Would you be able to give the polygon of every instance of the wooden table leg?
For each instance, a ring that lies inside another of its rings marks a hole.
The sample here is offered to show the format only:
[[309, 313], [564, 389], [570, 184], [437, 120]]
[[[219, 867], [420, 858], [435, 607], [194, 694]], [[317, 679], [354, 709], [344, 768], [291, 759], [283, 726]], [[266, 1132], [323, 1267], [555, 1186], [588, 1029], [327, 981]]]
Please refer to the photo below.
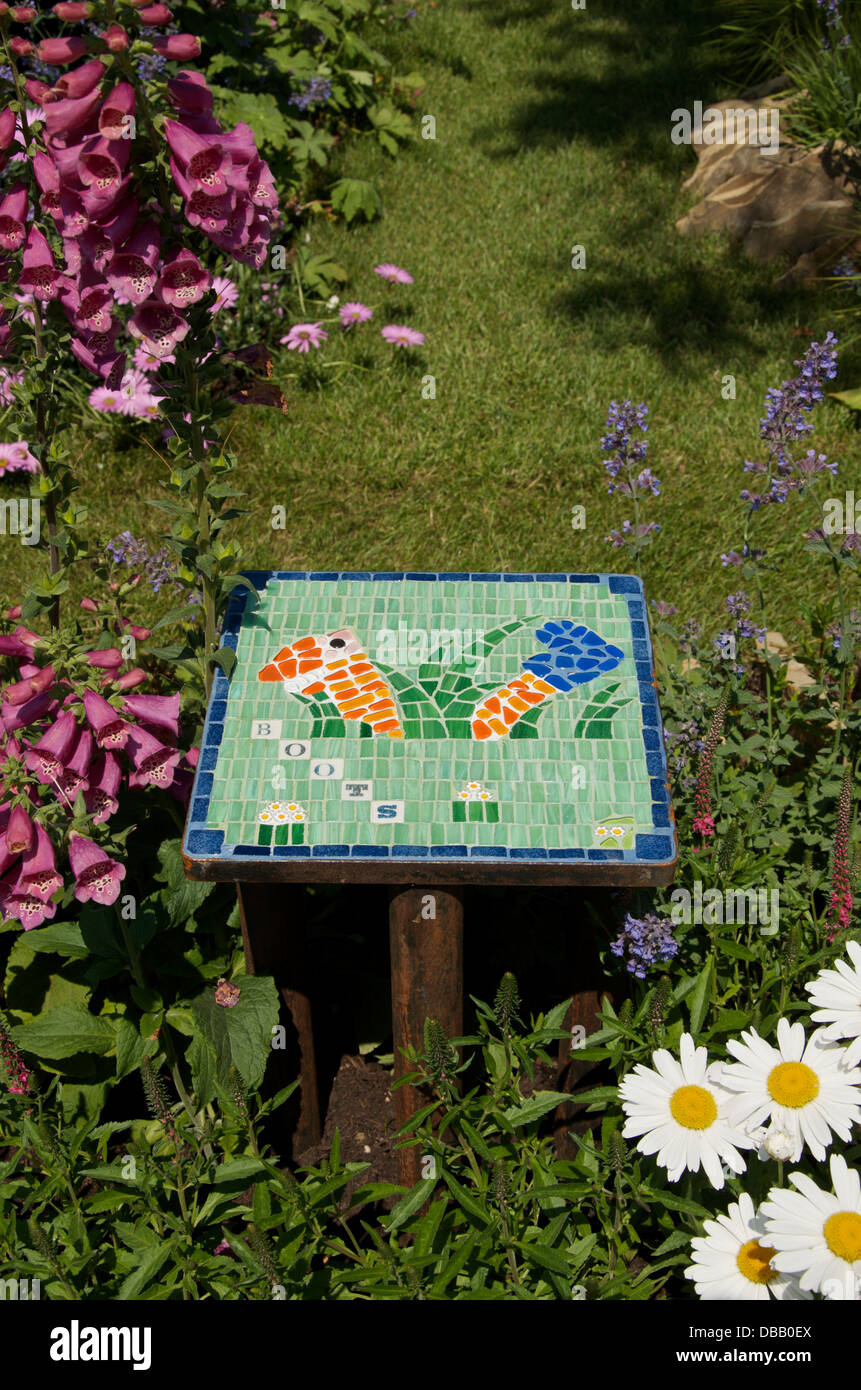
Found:
[[282, 1018], [287, 1034], [287, 1048], [273, 1050], [272, 1068], [277, 1089], [299, 1076], [302, 1085], [285, 1108], [285, 1136], [289, 1136], [292, 1158], [320, 1141], [322, 1132], [304, 929], [302, 918], [303, 887], [295, 884], [238, 884], [241, 923], [247, 974], [272, 975], [283, 1002]]
[[[390, 940], [395, 1079], [410, 1071], [401, 1050], [409, 1045], [422, 1050], [426, 1018], [436, 1018], [449, 1038], [463, 1033], [463, 911], [462, 890], [453, 887], [428, 889], [408, 887], [392, 889], [390, 903]], [[394, 1093], [396, 1122], [400, 1128], [427, 1100], [419, 1087], [401, 1086]], [[421, 1178], [421, 1154], [419, 1146], [398, 1150], [400, 1183], [412, 1187]]]

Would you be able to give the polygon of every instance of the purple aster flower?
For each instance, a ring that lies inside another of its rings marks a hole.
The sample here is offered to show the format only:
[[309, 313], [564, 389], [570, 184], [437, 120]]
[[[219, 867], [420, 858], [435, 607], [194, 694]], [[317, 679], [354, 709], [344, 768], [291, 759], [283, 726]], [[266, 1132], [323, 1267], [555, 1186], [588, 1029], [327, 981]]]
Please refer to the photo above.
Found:
[[382, 263], [374, 267], [374, 272], [383, 278], [393, 283], [408, 284], [414, 283], [413, 277], [404, 269], [397, 266], [392, 263]]
[[16, 471], [31, 472], [37, 472], [41, 469], [39, 462], [30, 451], [28, 445], [24, 440], [8, 444], [0, 444], [0, 476]]
[[405, 348], [425, 345], [425, 335], [409, 326], [400, 325], [387, 325], [381, 329], [381, 334], [386, 342]]
[[301, 353], [309, 353], [311, 348], [319, 349], [323, 341], [328, 340], [328, 334], [322, 327], [322, 320], [315, 323], [301, 323], [292, 326], [287, 334], [279, 340], [281, 344], [286, 344], [288, 350], [297, 350]]
[[342, 325], [346, 329], [357, 323], [365, 322], [373, 318], [373, 311], [362, 303], [350, 301], [340, 306], [339, 313]]
[[225, 308], [230, 308], [238, 301], [239, 295], [238, 286], [227, 277], [215, 276], [211, 287], [216, 293], [216, 299], [209, 312], [214, 314]]

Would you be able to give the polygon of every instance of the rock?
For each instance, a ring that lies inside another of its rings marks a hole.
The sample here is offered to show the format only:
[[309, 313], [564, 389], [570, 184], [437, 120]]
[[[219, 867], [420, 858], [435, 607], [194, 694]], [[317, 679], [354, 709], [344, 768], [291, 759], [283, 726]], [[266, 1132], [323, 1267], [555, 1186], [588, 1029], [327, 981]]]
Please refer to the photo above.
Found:
[[[697, 145], [698, 130], [693, 131], [698, 162], [696, 170], [683, 186], [701, 195], [701, 201], [675, 224], [681, 234], [697, 238], [714, 231], [725, 231], [753, 259], [763, 263], [777, 258], [791, 261], [794, 273], [801, 259], [829, 243], [835, 246], [841, 237], [853, 236], [858, 230], [847, 182], [842, 176], [831, 177], [822, 163], [823, 146], [807, 151], [782, 141], [778, 148], [770, 150], [750, 141], [753, 120], [744, 121], [737, 114], [727, 130], [727, 140]], [[772, 121], [771, 112], [779, 113], [787, 103], [769, 97], [745, 103], [743, 99], [716, 103], [706, 109], [708, 113], [746, 110], [766, 113], [762, 119]], [[799, 279], [810, 272], [807, 265], [799, 267]]]

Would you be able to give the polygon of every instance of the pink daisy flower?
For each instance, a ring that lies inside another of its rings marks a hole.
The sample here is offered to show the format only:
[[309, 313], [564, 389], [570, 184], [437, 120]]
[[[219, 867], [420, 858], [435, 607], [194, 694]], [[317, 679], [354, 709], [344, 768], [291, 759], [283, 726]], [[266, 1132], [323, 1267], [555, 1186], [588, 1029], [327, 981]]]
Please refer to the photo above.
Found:
[[306, 323], [293, 325], [287, 334], [279, 340], [281, 344], [286, 344], [289, 350], [297, 350], [301, 353], [308, 353], [312, 345], [316, 350], [321, 346], [322, 342], [328, 339], [328, 334], [322, 327], [322, 320], [315, 323]]
[[216, 276], [213, 279], [211, 288], [216, 292], [217, 297], [209, 312], [214, 314], [225, 308], [230, 308], [238, 301], [239, 293], [236, 284], [227, 277]]
[[380, 330], [383, 337], [389, 344], [407, 347], [422, 346], [425, 342], [425, 337], [422, 333], [407, 326], [387, 325]]
[[103, 413], [124, 413], [124, 401], [120, 390], [112, 390], [106, 387], [94, 388], [89, 395], [89, 402], [93, 409]]
[[383, 278], [393, 283], [410, 284], [414, 283], [413, 278], [407, 271], [391, 263], [383, 263], [374, 267], [374, 271]]
[[373, 316], [373, 311], [367, 306], [358, 302], [348, 302], [340, 306], [339, 313], [342, 325], [346, 330], [354, 324], [370, 320]]
[[30, 452], [27, 442], [21, 441], [16, 443], [0, 444], [0, 477], [6, 473], [16, 471], [37, 472], [40, 468], [39, 462]]
[[141, 344], [135, 351], [132, 359], [133, 367], [142, 372], [146, 373], [157, 370], [162, 363], [175, 363], [175, 354], [169, 354], [161, 358], [157, 357]]

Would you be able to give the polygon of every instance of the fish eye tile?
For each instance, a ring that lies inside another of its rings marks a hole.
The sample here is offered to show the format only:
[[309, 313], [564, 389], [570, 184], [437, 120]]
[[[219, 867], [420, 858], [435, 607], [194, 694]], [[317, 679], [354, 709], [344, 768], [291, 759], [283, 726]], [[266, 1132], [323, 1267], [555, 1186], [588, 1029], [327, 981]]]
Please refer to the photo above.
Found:
[[[344, 572], [255, 572], [256, 608], [237, 590], [224, 625], [238, 658], [230, 677], [217, 672], [191, 803], [185, 846], [188, 858], [245, 859], [462, 858], [666, 862], [676, 854], [665, 755], [642, 588], [632, 575], [356, 573]], [[260, 813], [275, 802], [300, 806], [302, 820], [261, 840]], [[625, 847], [599, 849], [594, 832], [601, 819], [618, 819]], [[458, 806], [458, 793], [473, 782], [493, 795]], [[341, 792], [346, 783], [370, 783], [373, 801]], [[308, 756], [278, 756], [289, 745]]]

